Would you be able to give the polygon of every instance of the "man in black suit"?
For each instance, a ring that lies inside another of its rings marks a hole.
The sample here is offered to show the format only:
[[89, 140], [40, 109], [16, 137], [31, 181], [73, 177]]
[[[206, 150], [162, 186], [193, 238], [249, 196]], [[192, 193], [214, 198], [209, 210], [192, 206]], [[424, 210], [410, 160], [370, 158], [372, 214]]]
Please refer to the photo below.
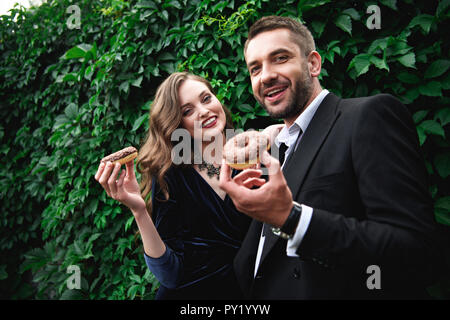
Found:
[[264, 153], [262, 161], [270, 173], [268, 182], [261, 178], [261, 170], [245, 170], [232, 179], [230, 175], [230, 167], [223, 162], [219, 184], [233, 200], [237, 208], [254, 219], [235, 261], [236, 275], [247, 297], [257, 299], [316, 299], [427, 298], [425, 289], [430, 282], [439, 257], [437, 229], [427, 184], [427, 175], [420, 152], [416, 130], [409, 112], [398, 100], [387, 94], [351, 99], [342, 99], [322, 88], [318, 79], [321, 68], [321, 58], [315, 49], [314, 40], [306, 27], [292, 19], [284, 17], [266, 17], [257, 21], [250, 29], [244, 52], [255, 97], [271, 116], [284, 119], [285, 126], [278, 135], [273, 148], [279, 148], [286, 160], [278, 160]]

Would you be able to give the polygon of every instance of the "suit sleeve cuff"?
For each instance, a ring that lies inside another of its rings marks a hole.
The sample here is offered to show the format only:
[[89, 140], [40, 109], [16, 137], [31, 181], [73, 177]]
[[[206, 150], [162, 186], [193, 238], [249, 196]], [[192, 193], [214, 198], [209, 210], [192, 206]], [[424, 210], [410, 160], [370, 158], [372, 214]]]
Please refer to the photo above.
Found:
[[298, 224], [295, 233], [292, 238], [287, 241], [287, 245], [286, 250], [287, 256], [292, 257], [298, 257], [300, 256], [296, 253], [307, 230], [313, 213], [313, 208], [302, 204], [302, 213]]

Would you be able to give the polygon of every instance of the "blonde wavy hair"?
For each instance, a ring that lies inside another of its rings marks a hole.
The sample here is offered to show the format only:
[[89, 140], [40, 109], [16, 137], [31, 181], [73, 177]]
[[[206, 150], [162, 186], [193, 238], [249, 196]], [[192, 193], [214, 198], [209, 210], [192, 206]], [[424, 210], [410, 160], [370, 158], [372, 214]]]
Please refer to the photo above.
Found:
[[[182, 116], [179, 95], [179, 88], [183, 82], [189, 79], [201, 82], [205, 84], [212, 94], [215, 94], [211, 85], [207, 80], [199, 76], [191, 74], [187, 72], [177, 72], [172, 74], [162, 82], [158, 88], [153, 102], [150, 108], [149, 117], [149, 131], [139, 151], [137, 161], [137, 170], [141, 175], [141, 179], [140, 183], [141, 193], [146, 202], [147, 210], [151, 216], [152, 210], [151, 197], [152, 181], [155, 178], [163, 193], [165, 200], [169, 200], [169, 193], [168, 186], [164, 178], [167, 172], [173, 164], [171, 154], [173, 146], [171, 139], [172, 133], [181, 126]], [[222, 104], [226, 116], [227, 122], [226, 128], [233, 128], [232, 124], [231, 115], [228, 109]]]

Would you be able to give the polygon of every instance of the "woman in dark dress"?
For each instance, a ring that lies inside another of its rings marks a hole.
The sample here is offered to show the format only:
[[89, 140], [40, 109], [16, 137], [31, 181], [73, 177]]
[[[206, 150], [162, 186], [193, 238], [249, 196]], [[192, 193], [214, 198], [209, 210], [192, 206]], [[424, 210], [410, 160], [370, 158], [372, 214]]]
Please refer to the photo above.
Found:
[[[137, 169], [141, 174], [141, 182], [139, 187], [134, 171], [134, 162], [125, 163], [126, 170], [122, 170], [119, 177], [120, 163], [114, 166], [110, 163], [100, 165], [95, 177], [109, 195], [129, 207], [135, 218], [143, 241], [145, 262], [161, 284], [155, 299], [238, 299], [242, 297], [233, 273], [233, 260], [247, 231], [250, 221], [247, 216], [237, 211], [231, 200], [219, 186], [218, 176], [222, 157], [221, 153], [225, 140], [225, 128], [232, 128], [229, 113], [216, 98], [209, 82], [203, 78], [187, 73], [174, 73], [163, 82], [158, 89], [153, 103], [150, 109], [150, 123], [148, 136], [139, 151]], [[189, 136], [188, 148], [176, 153], [175, 137]], [[200, 162], [196, 155], [200, 155]]]

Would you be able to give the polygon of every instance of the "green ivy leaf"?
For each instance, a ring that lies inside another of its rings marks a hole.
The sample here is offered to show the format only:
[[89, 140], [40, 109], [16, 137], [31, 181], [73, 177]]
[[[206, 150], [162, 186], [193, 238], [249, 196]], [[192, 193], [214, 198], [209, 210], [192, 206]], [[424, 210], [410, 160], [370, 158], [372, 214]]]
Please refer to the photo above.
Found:
[[86, 217], [92, 214], [96, 214], [94, 213], [96, 212], [98, 207], [99, 201], [98, 199], [92, 199], [86, 207], [85, 210], [85, 217]]
[[72, 59], [85, 58], [88, 52], [92, 49], [92, 45], [86, 44], [80, 44], [68, 50], [63, 56], [64, 59]]
[[439, 119], [439, 120], [441, 123], [442, 127], [443, 127], [449, 123], [450, 123], [450, 107], [445, 107], [436, 112], [435, 119]]
[[78, 107], [75, 103], [71, 103], [66, 107], [64, 112], [67, 118], [71, 120], [75, 120], [77, 118], [78, 114]]
[[447, 90], [449, 90], [450, 88], [450, 73], [448, 73], [441, 82], [442, 89]]
[[245, 113], [253, 113], [254, 111], [253, 107], [247, 104], [241, 104], [237, 106], [239, 110]]
[[350, 16], [345, 14], [342, 14], [338, 16], [334, 22], [337, 27], [350, 34], [349, 35], [353, 34], [352, 33], [352, 24]]
[[87, 67], [84, 74], [84, 78], [90, 81], [94, 72], [95, 68], [95, 66], [93, 65], [91, 65]]
[[386, 6], [392, 9], [397, 11], [398, 10], [396, 4], [397, 0], [380, 0], [381, 3]]
[[139, 1], [135, 6], [136, 9], [141, 8], [145, 8], [157, 10], [158, 9], [154, 1]]
[[435, 81], [431, 81], [419, 86], [419, 90], [420, 94], [427, 96], [436, 97], [442, 96], [441, 88], [441, 84], [439, 82]]
[[418, 126], [421, 127], [424, 131], [425, 133], [435, 135], [442, 136], [445, 140], [445, 133], [442, 127], [437, 121], [433, 120], [425, 120]]
[[376, 53], [377, 49], [381, 49], [381, 50], [383, 53], [386, 49], [388, 45], [389, 39], [389, 37], [385, 38], [383, 38], [374, 40], [369, 47], [368, 52], [369, 54], [373, 54]]
[[415, 124], [417, 124], [421, 122], [427, 115], [429, 112], [429, 110], [420, 110], [413, 114], [413, 119]]
[[402, 95], [411, 102], [412, 102], [418, 98], [420, 94], [418, 88], [413, 88], [408, 90]]
[[434, 16], [426, 14], [422, 14], [413, 18], [410, 23], [408, 27], [412, 28], [418, 25], [420, 26], [425, 33], [426, 34], [428, 34], [430, 31], [431, 26], [435, 19]]
[[367, 72], [371, 63], [370, 58], [371, 60], [371, 55], [367, 54], [359, 54], [352, 59], [347, 70], [351, 69], [353, 67], [355, 68], [357, 77]]
[[141, 283], [141, 277], [135, 274], [131, 274], [133, 275], [130, 275], [130, 279], [137, 283]]
[[4, 280], [8, 278], [8, 273], [6, 271], [6, 265], [0, 265], [0, 280]]
[[324, 30], [326, 25], [326, 21], [320, 20], [313, 20], [311, 24], [313, 30], [316, 34], [316, 38], [320, 38]]
[[305, 12], [309, 10], [323, 5], [331, 2], [333, 0], [300, 0], [297, 7], [299, 13], [300, 12]]
[[73, 59], [84, 58], [86, 53], [86, 52], [77, 46], [67, 51], [63, 56], [64, 59]]
[[159, 61], [173, 61], [177, 60], [176, 57], [176, 56], [169, 52], [165, 52], [161, 54], [158, 58]]
[[247, 87], [248, 86], [244, 83], [242, 83], [237, 86], [236, 93], [237, 97], [241, 97], [242, 94]]
[[433, 78], [437, 77], [443, 74], [449, 69], [450, 65], [450, 60], [440, 59], [435, 61], [429, 66], [425, 72], [424, 76], [426, 79]]
[[69, 73], [65, 75], [62, 79], [63, 82], [67, 82], [74, 81], [74, 82], [78, 81], [78, 74], [76, 73]]
[[223, 64], [222, 63], [218, 63], [217, 65], [218, 69], [223, 75], [228, 76], [228, 71], [227, 67]]
[[435, 201], [435, 208], [438, 208], [444, 210], [448, 213], [450, 213], [450, 196], [445, 196], [440, 198]]
[[411, 68], [416, 68], [415, 65], [415, 54], [412, 52], [411, 52], [407, 54], [402, 56], [402, 57], [397, 58], [398, 61], [405, 66]]
[[387, 64], [385, 59], [381, 59], [375, 56], [371, 56], [370, 58], [370, 62], [374, 65], [379, 69], [384, 69], [388, 71], [389, 71], [389, 68]]
[[425, 132], [424, 128], [420, 127], [422, 126], [417, 126], [416, 128], [419, 140], [420, 147], [421, 146], [425, 143], [427, 136]]
[[417, 84], [420, 82], [420, 78], [414, 74], [413, 74], [409, 72], [402, 72], [396, 75], [397, 79], [404, 83], [413, 84]]
[[132, 81], [131, 85], [135, 86], [136, 87], [141, 87], [142, 79], [143, 81], [143, 76], [141, 76]]
[[126, 94], [128, 94], [129, 90], [130, 84], [128, 81], [124, 81], [124, 83], [123, 81], [119, 87], [119, 91], [121, 91], [125, 93]]
[[351, 17], [354, 20], [358, 21], [362, 18], [361, 17], [360, 13], [353, 8], [348, 8], [350, 9], [345, 9], [342, 13], [347, 15]]
[[67, 289], [61, 294], [60, 299], [61, 300], [81, 300], [85, 299], [85, 298], [80, 290], [75, 290]]
[[166, 10], [162, 10], [160, 13], [161, 18], [165, 21], [163, 22], [169, 23], [169, 15], [167, 11]]
[[131, 130], [131, 132], [134, 132], [141, 127], [142, 124], [147, 120], [148, 120], [148, 115], [147, 113], [143, 115], [136, 119]]
[[445, 196], [436, 200], [434, 205], [435, 211], [436, 220], [441, 224], [450, 225], [450, 196]]
[[442, 178], [446, 179], [450, 174], [450, 152], [445, 152], [447, 153], [441, 153], [436, 155], [434, 159], [434, 164], [438, 173]]
[[140, 287], [139, 285], [134, 285], [130, 287], [127, 292], [127, 297], [131, 299], [134, 299]]
[[134, 221], [134, 216], [130, 216], [126, 222], [125, 225], [125, 231], [126, 231], [130, 228]]
[[436, 10], [436, 16], [440, 17], [441, 15], [445, 14], [446, 10], [450, 7], [450, 0], [440, 0]]

